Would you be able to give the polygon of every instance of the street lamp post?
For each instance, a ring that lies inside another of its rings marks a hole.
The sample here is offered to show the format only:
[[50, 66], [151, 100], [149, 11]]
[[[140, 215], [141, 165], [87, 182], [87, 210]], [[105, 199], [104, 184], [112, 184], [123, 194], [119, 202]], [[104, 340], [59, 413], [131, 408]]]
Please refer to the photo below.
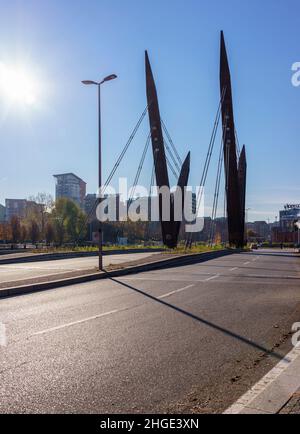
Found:
[[[118, 77], [114, 74], [105, 77], [101, 82], [97, 82], [90, 80], [85, 80], [81, 82], [85, 85], [96, 85], [98, 88], [98, 172], [99, 198], [98, 203], [100, 203], [102, 198], [101, 199], [102, 181], [102, 154], [101, 149], [102, 145], [101, 140], [101, 86], [104, 82], [112, 80]], [[99, 260], [99, 271], [103, 270], [103, 266], [102, 231], [102, 224], [99, 220], [99, 231], [98, 248], [99, 256], [98, 254]]]

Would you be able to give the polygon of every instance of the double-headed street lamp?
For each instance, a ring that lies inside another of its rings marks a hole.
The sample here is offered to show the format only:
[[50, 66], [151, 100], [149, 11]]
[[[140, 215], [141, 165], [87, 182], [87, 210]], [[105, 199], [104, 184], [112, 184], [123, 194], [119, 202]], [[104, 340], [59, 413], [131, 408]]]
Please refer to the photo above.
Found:
[[[98, 203], [102, 202], [101, 201], [102, 177], [102, 171], [101, 148], [101, 90], [101, 86], [103, 83], [117, 78], [116, 74], [112, 74], [104, 78], [102, 81], [98, 82], [90, 80], [85, 80], [81, 82], [85, 85], [96, 85], [98, 88], [98, 175], [99, 195], [99, 199]], [[98, 242], [99, 254], [99, 271], [103, 270], [102, 245], [102, 224], [99, 220], [99, 238]]]

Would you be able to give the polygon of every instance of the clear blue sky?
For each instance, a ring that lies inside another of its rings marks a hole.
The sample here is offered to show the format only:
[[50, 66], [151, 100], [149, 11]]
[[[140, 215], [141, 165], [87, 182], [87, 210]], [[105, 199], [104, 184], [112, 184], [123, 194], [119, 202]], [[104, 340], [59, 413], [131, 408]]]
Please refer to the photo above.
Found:
[[[182, 156], [190, 149], [192, 154], [191, 184], [199, 183], [219, 98], [219, 31], [224, 29], [232, 73], [236, 126], [240, 142], [246, 144], [248, 159], [248, 180], [247, 207], [251, 207], [250, 220], [273, 219], [286, 202], [300, 202], [299, 172], [300, 108], [300, 89], [291, 86], [291, 65], [300, 59], [299, 25], [300, 17], [300, 6], [297, 0], [221, 0], [113, 0], [25, 0], [0, 0], [0, 65], [21, 65], [34, 77], [38, 87], [35, 102], [31, 105], [7, 102], [7, 95], [0, 94], [0, 144], [1, 148], [0, 203], [4, 203], [5, 198], [23, 198], [42, 191], [54, 194], [54, 173], [74, 171], [87, 182], [89, 192], [95, 192], [97, 181], [97, 159], [96, 89], [85, 87], [79, 82], [83, 79], [99, 79], [109, 73], [117, 73], [119, 79], [103, 86], [103, 142], [104, 174], [108, 174], [116, 158], [145, 106], [144, 50], [148, 49], [157, 85], [162, 116]], [[144, 144], [148, 128], [147, 119], [118, 175], [129, 175], [132, 181]], [[216, 169], [216, 150], [212, 169], [209, 174], [206, 204], [209, 210]], [[152, 164], [149, 153], [141, 181], [149, 185]]]

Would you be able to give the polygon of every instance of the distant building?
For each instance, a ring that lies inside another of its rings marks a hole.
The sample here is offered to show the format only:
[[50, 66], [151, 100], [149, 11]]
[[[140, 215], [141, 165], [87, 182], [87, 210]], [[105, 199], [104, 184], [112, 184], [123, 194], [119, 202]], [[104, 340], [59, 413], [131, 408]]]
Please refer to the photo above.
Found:
[[285, 205], [284, 210], [280, 211], [280, 227], [281, 231], [294, 231], [294, 223], [296, 220], [300, 220], [300, 204], [298, 205]]
[[[34, 211], [39, 213], [46, 206], [42, 204], [37, 204], [37, 203], [33, 201], [29, 201], [25, 199], [5, 199], [5, 201], [6, 207], [2, 207], [5, 209], [5, 220], [6, 222], [10, 222], [10, 221], [13, 216], [17, 217], [21, 219], [25, 218], [28, 212], [34, 210]], [[1, 222], [1, 217], [0, 220]]]
[[272, 229], [272, 241], [279, 243], [289, 243], [298, 244], [298, 231], [295, 227], [295, 222], [300, 220], [300, 204], [288, 204], [283, 208], [285, 209], [279, 212], [280, 218], [278, 226]]
[[4, 206], [0, 204], [0, 223], [4, 222], [5, 220], [6, 209], [5, 206]]
[[76, 203], [83, 209], [84, 207], [84, 201], [86, 194], [86, 184], [81, 178], [76, 175], [72, 173], [67, 173], [63, 174], [52, 175], [56, 178], [56, 195], [55, 193], [56, 200], [60, 198], [67, 198], [72, 200]]
[[91, 212], [93, 216], [95, 219], [95, 212], [92, 213], [93, 208], [95, 207], [96, 201], [96, 194], [88, 194], [85, 196], [84, 203], [84, 210], [87, 215], [89, 215]]
[[5, 219], [8, 223], [9, 222], [13, 216], [20, 218], [26, 217], [25, 216], [25, 215], [27, 204], [27, 200], [25, 199], [5, 199], [5, 206], [6, 210], [5, 215]]

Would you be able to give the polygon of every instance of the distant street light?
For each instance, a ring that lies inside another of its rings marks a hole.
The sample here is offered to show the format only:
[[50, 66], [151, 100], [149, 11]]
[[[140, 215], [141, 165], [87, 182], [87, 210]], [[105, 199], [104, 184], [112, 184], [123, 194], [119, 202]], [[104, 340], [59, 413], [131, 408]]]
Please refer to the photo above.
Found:
[[[99, 204], [101, 201], [101, 197], [102, 175], [102, 171], [101, 148], [101, 93], [100, 88], [103, 83], [117, 78], [116, 74], [112, 74], [105, 77], [102, 81], [98, 82], [90, 80], [84, 80], [81, 82], [85, 85], [96, 85], [98, 88], [98, 174], [99, 196]], [[103, 270], [103, 266], [102, 231], [102, 224], [99, 220], [99, 238], [98, 242], [99, 254], [99, 271]]]

